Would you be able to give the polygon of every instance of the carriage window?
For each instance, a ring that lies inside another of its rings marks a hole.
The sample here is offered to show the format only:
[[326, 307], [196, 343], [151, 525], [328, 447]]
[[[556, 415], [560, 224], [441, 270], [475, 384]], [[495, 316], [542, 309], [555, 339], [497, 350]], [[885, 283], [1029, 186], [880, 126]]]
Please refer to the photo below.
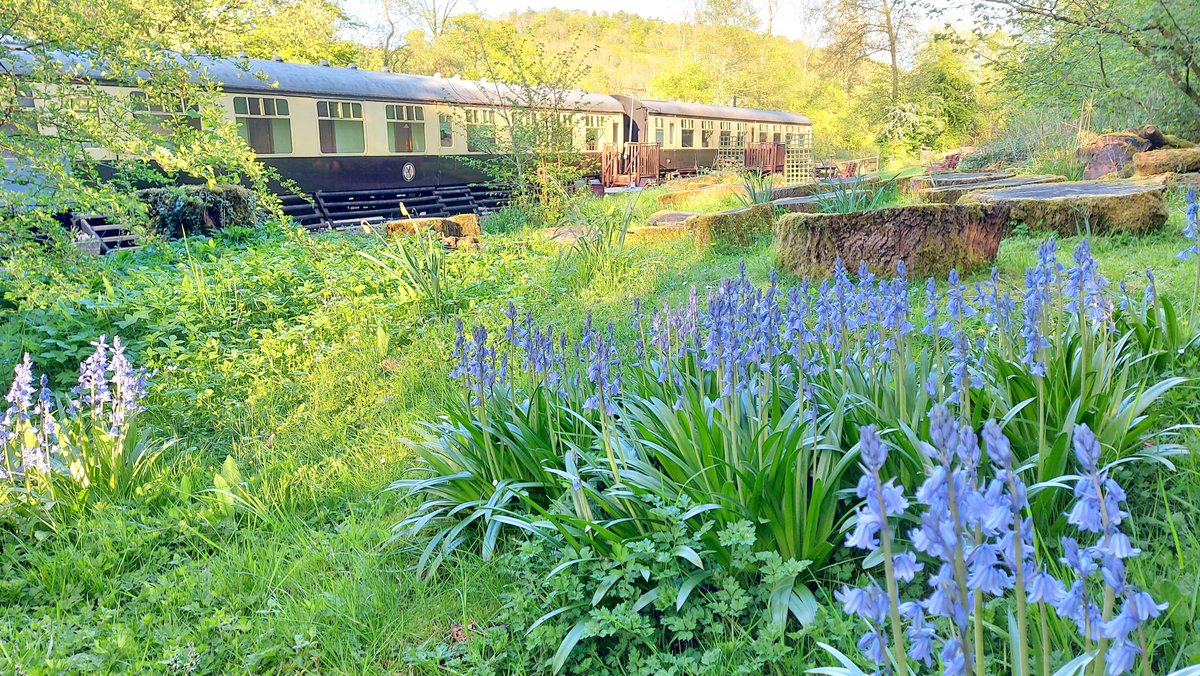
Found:
[[398, 153], [424, 153], [426, 149], [425, 140], [425, 128], [422, 107], [407, 105], [386, 105], [386, 115], [388, 122], [388, 130], [389, 152]]
[[495, 112], [491, 110], [472, 109], [466, 111], [467, 152], [485, 152], [494, 147], [495, 143]]
[[602, 116], [594, 115], [587, 115], [583, 117], [585, 130], [585, 147], [587, 151], [596, 151], [604, 140], [604, 128], [603, 130], [604, 119]]
[[732, 123], [727, 121], [723, 121], [719, 123], [719, 147], [724, 148], [732, 147]]
[[440, 146], [444, 148], [448, 148], [453, 146], [453, 125], [450, 115], [443, 113], [439, 113], [439, 130]]
[[713, 144], [714, 122], [710, 120], [701, 120], [701, 147], [706, 148], [710, 148], [714, 147]]
[[292, 152], [292, 142], [288, 100], [280, 98], [234, 97], [235, 120], [238, 133], [257, 154], [288, 154]]
[[201, 121], [198, 108], [185, 102], [165, 104], [152, 102], [146, 93], [135, 91], [130, 94], [133, 105], [134, 114], [150, 128], [154, 133], [162, 135], [171, 135], [177, 129], [181, 127], [190, 127], [197, 130], [201, 129]]
[[317, 112], [320, 147], [321, 153], [365, 153], [365, 138], [362, 107], [362, 103], [334, 101], [317, 101]]
[[735, 127], [736, 133], [736, 146], [745, 148], [747, 140], [747, 127], [746, 123], [737, 123]]
[[694, 147], [694, 127], [695, 121], [693, 120], [684, 119], [680, 121], [681, 129], [681, 147], [686, 148], [690, 148]]

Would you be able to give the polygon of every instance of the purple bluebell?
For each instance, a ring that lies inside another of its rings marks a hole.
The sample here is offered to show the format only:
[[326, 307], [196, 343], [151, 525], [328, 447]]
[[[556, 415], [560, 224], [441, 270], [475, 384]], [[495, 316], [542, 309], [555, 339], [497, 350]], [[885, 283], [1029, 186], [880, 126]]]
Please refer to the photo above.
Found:
[[1192, 243], [1192, 244], [1179, 253], [1177, 257], [1186, 261], [1200, 252], [1200, 202], [1198, 202], [1196, 188], [1190, 187], [1186, 194], [1186, 202], [1185, 221], [1183, 236]]
[[1073, 254], [1074, 266], [1068, 270], [1064, 293], [1066, 300], [1064, 310], [1069, 313], [1076, 314], [1093, 323], [1100, 323], [1108, 318], [1107, 313], [1108, 303], [1102, 294], [1107, 282], [1100, 274], [1097, 263], [1091, 252], [1089, 239], [1083, 238], [1077, 246]]
[[71, 400], [72, 410], [82, 410], [86, 407], [97, 413], [111, 398], [107, 376], [108, 366], [108, 348], [106, 337], [102, 335], [97, 342], [91, 344], [96, 348], [92, 355], [83, 361], [80, 366], [78, 382], [71, 392], [76, 398]]

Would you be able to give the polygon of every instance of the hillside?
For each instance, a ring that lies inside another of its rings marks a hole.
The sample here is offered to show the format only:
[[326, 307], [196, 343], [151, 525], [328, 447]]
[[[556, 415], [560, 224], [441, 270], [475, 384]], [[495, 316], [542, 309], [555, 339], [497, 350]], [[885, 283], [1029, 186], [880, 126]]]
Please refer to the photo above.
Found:
[[710, 103], [730, 103], [736, 98], [738, 105], [797, 111], [810, 115], [821, 132], [818, 143], [824, 148], [858, 152], [874, 151], [874, 126], [869, 120], [881, 118], [879, 88], [886, 76], [885, 66], [869, 60], [851, 69], [836, 69], [823, 51], [798, 41], [735, 27], [673, 23], [625, 13], [591, 13], [551, 9], [509, 15], [493, 20], [473, 15], [456, 16], [439, 38], [431, 40], [419, 30], [408, 33], [404, 46], [388, 54], [376, 47], [363, 56], [366, 62], [418, 74], [486, 76], [490, 67], [485, 56], [520, 45], [581, 62], [586, 68], [578, 84], [589, 90], [691, 100]]

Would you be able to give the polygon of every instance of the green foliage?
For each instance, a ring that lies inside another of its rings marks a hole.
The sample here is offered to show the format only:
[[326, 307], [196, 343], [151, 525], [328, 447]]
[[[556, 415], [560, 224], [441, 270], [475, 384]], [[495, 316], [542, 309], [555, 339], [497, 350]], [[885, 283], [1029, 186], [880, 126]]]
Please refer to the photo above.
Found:
[[[144, 223], [146, 210], [133, 193], [137, 186], [169, 184], [180, 178], [212, 185], [217, 183], [244, 184], [259, 194], [266, 209], [276, 204], [266, 186], [274, 175], [259, 163], [218, 104], [219, 84], [192, 74], [200, 70], [195, 52], [226, 54], [238, 31], [262, 17], [262, 7], [232, 16], [217, 5], [200, 0], [177, 3], [133, 3], [122, 0], [103, 0], [85, 5], [29, 0], [20, 0], [12, 5], [0, 37], [0, 61], [10, 64], [0, 71], [0, 126], [0, 152], [8, 158], [0, 168], [0, 206], [22, 214], [16, 222], [38, 221], [60, 212], [97, 213], [130, 223]], [[139, 92], [138, 96], [102, 90], [96, 82], [102, 72], [105, 80]], [[165, 111], [165, 116], [146, 113], [154, 109]]]
[[[402, 538], [387, 546], [394, 524], [419, 506], [382, 489], [413, 474], [414, 455], [397, 440], [419, 436], [416, 423], [449, 412], [457, 394], [446, 380], [454, 317], [437, 317], [356, 253], [361, 250], [379, 256], [381, 241], [342, 234], [314, 236], [270, 224], [231, 231], [94, 259], [68, 248], [10, 248], [0, 272], [0, 370], [5, 374], [26, 349], [59, 387], [74, 382], [77, 364], [100, 333], [119, 331], [153, 375], [144, 424], [181, 440], [159, 458], [150, 491], [90, 500], [88, 509], [65, 515], [53, 529], [30, 523], [31, 539], [0, 532], [0, 669], [16, 673], [141, 672], [357, 673], [412, 668], [418, 671], [536, 670], [549, 666], [574, 623], [551, 616], [527, 634], [535, 621], [553, 609], [584, 602], [572, 619], [597, 612], [596, 627], [612, 634], [579, 636], [565, 668], [622, 649], [632, 665], [673, 664], [683, 650], [697, 671], [794, 673], [833, 662], [817, 645], [818, 640], [851, 655], [860, 629], [839, 611], [827, 590], [852, 580], [860, 566], [836, 549], [826, 565], [802, 571], [822, 605], [809, 625], [777, 638], [768, 631], [760, 570], [723, 589], [703, 580], [691, 591], [683, 609], [709, 619], [738, 589], [752, 600], [733, 624], [662, 623], [675, 606], [627, 611], [652, 587], [636, 574], [611, 584], [595, 607], [590, 604], [605, 576], [628, 571], [621, 559], [591, 560], [549, 576], [555, 565], [578, 557], [548, 543], [512, 554], [517, 527], [504, 526], [492, 560], [483, 562], [474, 538], [443, 559], [436, 575], [419, 579], [415, 570], [428, 539]], [[765, 285], [772, 255], [766, 243], [725, 255], [670, 242], [627, 248], [625, 269], [609, 288], [573, 288], [557, 243], [526, 234], [485, 236], [485, 248], [445, 256], [462, 315], [502, 333], [507, 298], [515, 298], [544, 323], [575, 336], [589, 311], [600, 321], [624, 316], [629, 297], [642, 297], [646, 308], [684, 302], [690, 285], [708, 289], [735, 272], [743, 256], [752, 282]], [[1144, 553], [1129, 567], [1130, 580], [1172, 605], [1146, 635], [1163, 674], [1197, 661], [1200, 612], [1195, 601], [1200, 557], [1200, 477], [1195, 453], [1172, 457], [1174, 471], [1152, 462], [1121, 465], [1129, 487], [1131, 536]], [[1183, 219], [1175, 202], [1168, 231], [1140, 238], [1116, 237], [1093, 242], [1104, 274], [1140, 296], [1143, 269], [1154, 267], [1161, 297], [1189, 296], [1194, 265], [1174, 260]], [[1155, 312], [1129, 311], [1124, 320], [1143, 354], [1183, 352], [1178, 358], [1153, 357], [1154, 369], [1194, 380], [1200, 373], [1186, 324], [1168, 319], [1164, 303]], [[1194, 381], [1172, 387], [1151, 407], [1163, 427], [1200, 420]], [[637, 559], [656, 581], [685, 580], [700, 568], [655, 543], [650, 532], [628, 542], [646, 541], [659, 556]], [[846, 425], [900, 417], [893, 392], [859, 387], [850, 371], [846, 380], [869, 400], [857, 402]], [[1035, 257], [1035, 240], [1016, 238], [1000, 245], [1001, 284], [1016, 286]], [[729, 571], [716, 555], [716, 527], [696, 536], [711, 510], [693, 516], [684, 538], [708, 570]], [[590, 505], [619, 516], [622, 496], [640, 514], [680, 504], [616, 494]], [[657, 654], [616, 620], [651, 622]], [[914, 357], [904, 380], [915, 392], [928, 368]], [[544, 523], [538, 529], [548, 535], [581, 531], [578, 522]], [[632, 354], [636, 334], [621, 327], [614, 338], [622, 355]], [[844, 396], [840, 377], [820, 383], [830, 401]], [[1178, 442], [1197, 449], [1195, 432], [1182, 430]], [[218, 488], [258, 504], [262, 517]], [[563, 497], [567, 478], [545, 472]], [[603, 483], [585, 473], [590, 489], [603, 496]], [[595, 434], [572, 416], [579, 434]]]
[[851, 182], [830, 182], [818, 196], [818, 202], [821, 212], [843, 214], [876, 209], [888, 206], [897, 200], [898, 190], [894, 179], [883, 183], [857, 179]]
[[[808, 663], [803, 648], [787, 638], [773, 619], [776, 589], [789, 589], [804, 565], [780, 560], [776, 554], [755, 551], [754, 525], [744, 521], [721, 529], [715, 537], [734, 554], [729, 564], [693, 561], [679, 553], [703, 550], [705, 544], [699, 537], [714, 528], [711, 522], [693, 526], [679, 507], [664, 506], [653, 509], [665, 527], [631, 543], [611, 559], [590, 551], [561, 551], [535, 540], [522, 546], [513, 561], [519, 592], [505, 594], [506, 605], [498, 627], [487, 634], [488, 645], [458, 662], [472, 670], [506, 671], [532, 669], [558, 673], [760, 673], [779, 670], [799, 674]], [[822, 617], [814, 631], [829, 631], [838, 619]], [[820, 612], [812, 608], [814, 624]]]
[[1200, 92], [1194, 86], [1200, 70], [1194, 57], [1194, 37], [1200, 25], [1200, 11], [1192, 1], [1176, 0], [1089, 3], [1078, 0], [1022, 3], [1005, 0], [995, 3], [1000, 13], [989, 17], [1009, 30], [1011, 36], [999, 53], [1000, 84], [1020, 103], [1047, 108], [1095, 105], [1097, 127], [1104, 129], [1118, 129], [1150, 122], [1184, 133], [1199, 133]]
[[382, 232], [378, 233], [383, 246], [378, 255], [363, 251], [357, 252], [360, 256], [373, 263], [388, 277], [397, 282], [402, 292], [421, 303], [435, 314], [441, 315], [453, 308], [454, 297], [445, 277], [445, 249], [442, 236], [434, 231], [423, 231], [419, 229], [414, 237], [401, 236], [389, 238]]
[[481, 227], [486, 234], [504, 234], [515, 233], [540, 223], [535, 213], [519, 204], [510, 203], [495, 212], [482, 217]]
[[774, 200], [773, 179], [770, 173], [748, 171], [742, 173], [742, 185], [744, 192], [737, 195], [744, 206], [751, 206], [761, 204], [768, 204]]
[[559, 226], [575, 237], [562, 256], [559, 264], [572, 271], [570, 282], [573, 288], [580, 289], [596, 283], [611, 284], [626, 267], [628, 260], [625, 239], [640, 210], [639, 201], [635, 199], [620, 203], [598, 201], [576, 200], [569, 203], [568, 210]]

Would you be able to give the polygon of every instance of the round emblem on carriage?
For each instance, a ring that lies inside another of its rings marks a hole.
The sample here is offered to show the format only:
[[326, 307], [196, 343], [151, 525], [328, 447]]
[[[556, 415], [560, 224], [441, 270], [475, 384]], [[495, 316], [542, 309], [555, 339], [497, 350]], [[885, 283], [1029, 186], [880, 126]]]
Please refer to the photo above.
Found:
[[415, 165], [411, 162], [406, 162], [402, 168], [402, 176], [405, 181], [411, 182], [415, 176]]

